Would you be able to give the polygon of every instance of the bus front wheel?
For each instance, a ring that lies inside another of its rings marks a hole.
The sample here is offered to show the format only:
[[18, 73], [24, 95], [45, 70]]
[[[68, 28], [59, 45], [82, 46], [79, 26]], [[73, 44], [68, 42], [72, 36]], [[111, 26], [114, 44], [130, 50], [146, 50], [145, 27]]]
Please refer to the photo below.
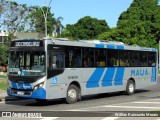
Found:
[[80, 91], [78, 87], [76, 85], [72, 84], [68, 87], [66, 98], [66, 102], [69, 104], [76, 103], [78, 101], [80, 93], [79, 91]]
[[131, 80], [130, 79], [127, 83], [126, 89], [126, 93], [127, 95], [131, 95], [134, 94], [135, 88], [135, 83]]

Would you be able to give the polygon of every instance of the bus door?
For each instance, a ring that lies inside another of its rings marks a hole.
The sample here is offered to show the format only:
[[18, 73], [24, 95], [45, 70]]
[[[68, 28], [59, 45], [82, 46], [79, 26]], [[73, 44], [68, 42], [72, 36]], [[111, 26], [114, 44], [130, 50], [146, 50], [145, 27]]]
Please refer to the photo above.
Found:
[[63, 51], [58, 49], [58, 46], [57, 49], [59, 50], [55, 50], [54, 47], [52, 47], [53, 49], [52, 50], [48, 50], [48, 55], [47, 59], [48, 57], [47, 72], [48, 70], [47, 77], [48, 79], [56, 76], [60, 74], [64, 71], [64, 64], [65, 60], [64, 53]]

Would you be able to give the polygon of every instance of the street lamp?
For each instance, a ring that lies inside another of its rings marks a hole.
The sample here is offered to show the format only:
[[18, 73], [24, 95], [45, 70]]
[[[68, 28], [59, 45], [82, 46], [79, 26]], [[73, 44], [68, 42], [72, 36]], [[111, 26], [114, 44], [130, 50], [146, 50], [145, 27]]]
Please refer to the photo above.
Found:
[[[48, 5], [46, 13], [45, 14], [44, 10], [40, 7], [43, 13], [43, 14], [45, 21], [45, 37], [49, 36], [47, 34], [47, 14], [49, 9], [48, 9], [52, 1], [53, 0], [50, 0], [49, 4]], [[46, 0], [44, 0], [44, 6], [46, 6]]]

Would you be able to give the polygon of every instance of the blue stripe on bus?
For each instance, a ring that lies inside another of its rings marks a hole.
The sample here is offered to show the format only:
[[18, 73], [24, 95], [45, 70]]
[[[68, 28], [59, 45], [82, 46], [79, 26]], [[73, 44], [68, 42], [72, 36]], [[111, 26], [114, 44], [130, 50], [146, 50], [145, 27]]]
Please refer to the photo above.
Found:
[[151, 78], [151, 82], [156, 82], [156, 67], [152, 67], [152, 73]]
[[37, 90], [33, 92], [31, 96], [27, 96], [15, 94], [12, 94], [11, 89], [7, 88], [7, 94], [10, 96], [14, 96], [26, 98], [33, 98], [42, 99], [46, 99], [46, 92], [44, 88], [40, 88]]
[[112, 86], [112, 81], [115, 71], [116, 68], [108, 68], [102, 80], [102, 87], [107, 86]]
[[104, 48], [104, 44], [96, 44], [95, 47], [98, 48]]
[[123, 67], [119, 67], [118, 69], [117, 67], [116, 76], [115, 74], [115, 79], [113, 80], [115, 80], [114, 84], [115, 86], [119, 85], [123, 85], [123, 80], [124, 72], [124, 68]]
[[89, 88], [99, 87], [99, 82], [102, 75], [105, 69], [106, 68], [96, 68], [96, 69], [87, 82], [86, 87]]
[[124, 46], [120, 45], [117, 45], [117, 49], [124, 50]]
[[16, 83], [12, 82], [12, 88], [16, 89], [27, 90], [32, 90], [32, 88], [30, 84], [26, 84]]
[[115, 49], [115, 45], [109, 44], [111, 45], [107, 45], [107, 48], [110, 49]]
[[32, 93], [31, 99], [32, 98], [45, 99], [46, 99], [46, 90], [44, 88], [40, 88], [38, 89]]

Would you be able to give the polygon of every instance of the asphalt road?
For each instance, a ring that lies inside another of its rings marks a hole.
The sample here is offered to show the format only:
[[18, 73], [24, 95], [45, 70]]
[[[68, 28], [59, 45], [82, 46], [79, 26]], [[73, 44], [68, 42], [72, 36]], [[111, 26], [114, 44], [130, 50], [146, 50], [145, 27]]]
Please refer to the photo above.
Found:
[[[15, 112], [19, 112], [14, 115], [12, 114], [14, 116], [13, 120], [16, 119], [22, 119], [21, 117], [25, 117], [26, 113], [28, 115], [25, 111], [29, 111], [34, 113], [38, 113], [35, 116], [31, 114], [29, 114], [29, 117], [36, 117], [37, 120], [42, 119], [40, 120], [47, 119], [51, 120], [55, 119], [59, 120], [64, 119], [66, 120], [69, 119], [69, 120], [79, 117], [79, 119], [84, 119], [88, 120], [91, 117], [96, 120], [105, 120], [109, 119], [112, 120], [119, 119], [117, 120], [126, 119], [132, 119], [134, 118], [129, 116], [134, 116], [139, 115], [137, 119], [143, 120], [143, 116], [146, 119], [160, 120], [160, 117], [157, 117], [157, 113], [160, 116], [160, 104], [160, 77], [157, 85], [155, 86], [149, 87], [142, 90], [136, 90], [135, 94], [130, 96], [125, 95], [119, 92], [114, 93], [97, 95], [87, 96], [82, 97], [82, 101], [78, 102], [75, 104], [67, 104], [62, 100], [61, 99], [53, 100], [43, 104], [37, 103], [35, 100], [31, 99], [23, 99], [11, 97], [6, 97], [5, 100], [0, 102], [0, 116], [4, 116], [0, 118], [0, 120], [3, 119], [7, 119], [9, 118], [5, 115]], [[62, 117], [71, 117], [73, 118], [60, 118]], [[149, 111], [150, 111], [154, 112], [151, 115]], [[15, 116], [19, 113], [20, 117]], [[45, 117], [52, 117], [50, 118], [43, 118]], [[137, 113], [136, 114], [137, 111], [142, 111]], [[5, 113], [8, 112], [10, 113]]]

